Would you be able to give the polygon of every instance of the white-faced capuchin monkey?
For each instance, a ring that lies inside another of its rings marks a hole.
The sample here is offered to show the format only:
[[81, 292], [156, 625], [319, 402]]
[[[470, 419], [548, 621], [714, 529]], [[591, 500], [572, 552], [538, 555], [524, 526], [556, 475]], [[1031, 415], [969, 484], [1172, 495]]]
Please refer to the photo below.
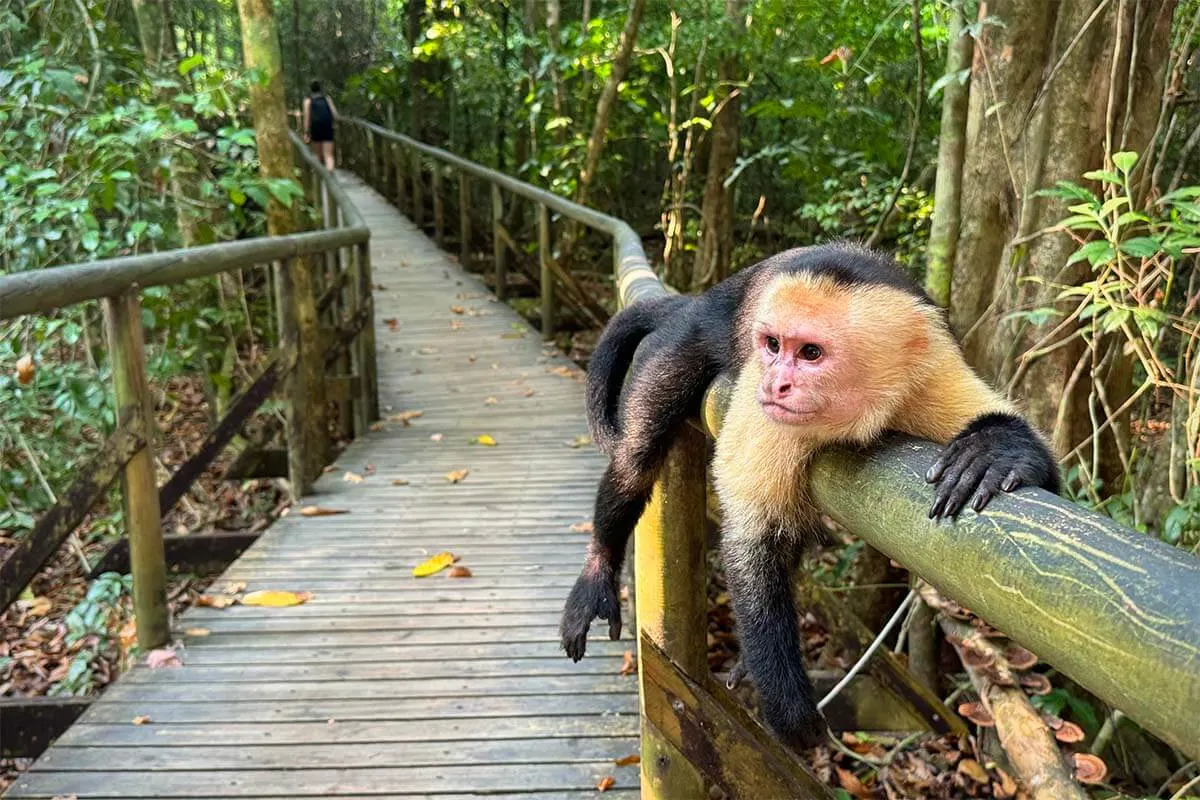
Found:
[[[592, 619], [606, 619], [613, 640], [622, 630], [617, 582], [627, 541], [644, 507], [676, 430], [699, 413], [705, 389], [720, 373], [729, 372], [736, 382], [716, 446], [713, 470], [723, 518], [722, 554], [745, 667], [758, 689], [766, 722], [787, 744], [801, 749], [819, 742], [827, 729], [802, 662], [800, 638], [790, 580], [804, 543], [819, 536], [820, 520], [807, 495], [807, 475], [812, 454], [829, 443], [869, 443], [889, 428], [947, 445], [925, 477], [935, 488], [930, 518], [951, 518], [967, 505], [981, 511], [995, 493], [1028, 485], [1058, 492], [1056, 463], [1043, 440], [1006, 400], [987, 387], [967, 365], [942, 313], [890, 258], [852, 245], [838, 243], [787, 251], [741, 271], [700, 296], [669, 296], [634, 304], [612, 318], [593, 355], [587, 379], [587, 408], [593, 439], [612, 458], [597, 492], [592, 540], [582, 573], [569, 595], [561, 622], [562, 646], [574, 661], [583, 657]], [[625, 376], [643, 339], [643, 352], [625, 384]]]

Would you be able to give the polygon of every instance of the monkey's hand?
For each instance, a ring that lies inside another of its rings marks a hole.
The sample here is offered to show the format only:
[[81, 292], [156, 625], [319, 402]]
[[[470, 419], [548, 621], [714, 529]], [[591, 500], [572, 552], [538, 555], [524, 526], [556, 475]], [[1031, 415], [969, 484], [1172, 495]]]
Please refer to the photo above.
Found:
[[577, 580], [567, 599], [560, 626], [562, 646], [572, 660], [577, 662], [585, 655], [587, 636], [593, 618], [600, 618], [609, 621], [609, 639], [618, 640], [622, 627], [621, 614], [616, 572], [606, 567], [599, 567], [589, 564]]
[[1054, 459], [1047, 446], [1028, 423], [1019, 417], [1003, 413], [989, 413], [977, 418], [952, 439], [926, 474], [927, 482], [936, 484], [933, 503], [929, 512], [930, 519], [955, 517], [968, 503], [977, 512], [982, 511], [992, 497], [1001, 491], [1010, 492], [1022, 486], [1037, 486], [1056, 493], [1058, 489], [1058, 474]]

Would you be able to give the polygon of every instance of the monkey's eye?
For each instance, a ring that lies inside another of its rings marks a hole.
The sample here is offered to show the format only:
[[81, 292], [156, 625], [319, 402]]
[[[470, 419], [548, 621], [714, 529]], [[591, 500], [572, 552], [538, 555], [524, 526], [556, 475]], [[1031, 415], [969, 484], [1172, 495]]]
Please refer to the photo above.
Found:
[[800, 351], [800, 354], [802, 358], [808, 361], [816, 361], [823, 355], [823, 351], [821, 347], [815, 344], [810, 343], [803, 346]]
[[765, 339], [766, 348], [770, 354], [777, 354], [780, 349], [780, 343], [778, 339], [768, 335]]

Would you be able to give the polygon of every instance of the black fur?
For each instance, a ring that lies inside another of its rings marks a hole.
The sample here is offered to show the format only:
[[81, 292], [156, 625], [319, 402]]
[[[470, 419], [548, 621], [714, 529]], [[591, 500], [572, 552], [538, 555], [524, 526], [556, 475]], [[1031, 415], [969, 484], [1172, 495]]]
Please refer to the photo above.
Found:
[[926, 481], [937, 484], [929, 518], [953, 518], [968, 504], [977, 512], [982, 511], [992, 497], [1002, 491], [1010, 492], [1021, 486], [1037, 486], [1057, 494], [1060, 487], [1057, 466], [1045, 443], [1024, 419], [1010, 414], [990, 413], [975, 419], [950, 442], [926, 474]]
[[[608, 325], [593, 356], [587, 382], [587, 413], [593, 438], [612, 458], [597, 492], [592, 539], [586, 564], [567, 600], [560, 628], [563, 648], [574, 661], [583, 657], [592, 619], [607, 619], [610, 638], [618, 639], [621, 629], [618, 582], [627, 542], [645, 506], [664, 459], [679, 426], [698, 415], [706, 387], [722, 372], [736, 373], [749, 356], [749, 344], [738, 340], [739, 317], [751, 289], [777, 274], [807, 272], [829, 276], [846, 285], [887, 285], [929, 303], [927, 296], [888, 257], [851, 245], [839, 243], [787, 251], [741, 271], [698, 297], [676, 296], [635, 304], [616, 315]], [[744, 661], [759, 690], [767, 722], [781, 739], [797, 747], [809, 747], [824, 735], [825, 727], [802, 661], [789, 575], [797, 557], [789, 537], [768, 537], [765, 532], [729, 531], [723, 546]], [[998, 488], [1007, 491], [1024, 484], [1057, 490], [1057, 473], [1047, 447], [1022, 419], [1004, 415], [989, 415], [979, 418], [953, 440], [928, 476], [938, 489], [931, 515], [956, 513], [969, 497], [981, 508]]]

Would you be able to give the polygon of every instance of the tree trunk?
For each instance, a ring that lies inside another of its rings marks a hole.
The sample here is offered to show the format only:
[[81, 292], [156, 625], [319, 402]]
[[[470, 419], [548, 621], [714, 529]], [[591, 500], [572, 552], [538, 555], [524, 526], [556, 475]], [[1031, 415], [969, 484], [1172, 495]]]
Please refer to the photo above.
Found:
[[626, 21], [618, 45], [618, 50], [613, 60], [609, 77], [597, 105], [592, 131], [588, 141], [584, 167], [580, 174], [575, 197], [575, 202], [586, 205], [591, 184], [594, 179], [605, 144], [611, 115], [617, 99], [619, 86], [626, 76], [633, 53], [637, 34], [646, 0], [630, 0]]
[[[564, 97], [564, 87], [558, 63], [559, 52], [561, 44], [561, 5], [560, 0], [546, 0], [546, 23], [550, 54], [549, 72], [552, 82], [554, 110], [555, 116], [560, 118], [566, 115], [566, 105]], [[564, 143], [566, 136], [566, 126], [560, 125], [555, 128], [555, 141], [560, 144]]]
[[[303, 258], [291, 258], [281, 268], [288, 271], [276, 282], [289, 288], [287, 301], [280, 303], [280, 315], [290, 315], [298, 337], [297, 364], [289, 379], [288, 415], [300, 417], [296, 425], [289, 419], [288, 430], [303, 428], [304, 468], [309, 480], [321, 471], [327, 450], [327, 430], [323, 367], [311, 263]], [[246, 69], [262, 74], [263, 80], [250, 84], [250, 99], [262, 178], [293, 180], [294, 165], [287, 118], [279, 41], [272, 0], [238, 0]], [[267, 210], [268, 231], [272, 235], [284, 235], [296, 231], [296, 222], [292, 211], [272, 198]], [[298, 497], [307, 480], [292, 489]]]
[[949, 13], [949, 45], [945, 73], [948, 82], [944, 85], [935, 194], [935, 206], [931, 224], [925, 287], [931, 298], [944, 308], [950, 305], [953, 270], [959, 232], [960, 201], [970, 85], [968, 80], [959, 80], [959, 73], [970, 68], [975, 40], [966, 32], [962, 0], [954, 0]]
[[712, 121], [707, 172], [701, 210], [700, 239], [692, 271], [691, 290], [701, 291], [717, 283], [730, 273], [733, 242], [733, 212], [734, 188], [726, 184], [738, 157], [740, 132], [740, 90], [733, 85], [741, 75], [738, 57], [738, 35], [745, 27], [740, 0], [725, 0], [726, 21], [733, 33], [718, 61], [717, 105]]
[[1052, 434], [1054, 447], [1062, 454], [1091, 435], [1088, 401], [1091, 380], [1110, 381], [1107, 391], [1114, 407], [1128, 394], [1128, 357], [1117, 352], [1107, 374], [1083, 379], [1086, 355], [1081, 342], [1062, 346], [1028, 363], [1018, 376], [1019, 357], [1036, 344], [1045, 347], [1074, 334], [1068, 324], [1051, 341], [1040, 341], [1050, 329], [1039, 330], [1013, 315], [1014, 311], [1053, 306], [1061, 285], [1077, 285], [1090, 275], [1087, 263], [1064, 266], [1077, 245], [1067, 234], [1048, 231], [1069, 214], [1064, 201], [1036, 196], [1038, 191], [1062, 180], [1081, 181], [1084, 172], [1107, 166], [1106, 140], [1116, 148], [1144, 152], [1154, 131], [1169, 48], [1170, 23], [1177, 0], [1127, 0], [1098, 5], [1092, 0], [996, 0], [980, 10], [1003, 24], [984, 24], [975, 46], [964, 168], [960, 232], [955, 257], [951, 317], [970, 361], [987, 376], [1023, 398], [1030, 418]]
[[[417, 59], [410, 57], [408, 72], [409, 94], [409, 135], [419, 140], [423, 140], [423, 91], [422, 84], [423, 74], [420, 63]], [[425, 0], [408, 0], [406, 8], [406, 36], [409, 54], [419, 38], [423, 11], [425, 7]]]

